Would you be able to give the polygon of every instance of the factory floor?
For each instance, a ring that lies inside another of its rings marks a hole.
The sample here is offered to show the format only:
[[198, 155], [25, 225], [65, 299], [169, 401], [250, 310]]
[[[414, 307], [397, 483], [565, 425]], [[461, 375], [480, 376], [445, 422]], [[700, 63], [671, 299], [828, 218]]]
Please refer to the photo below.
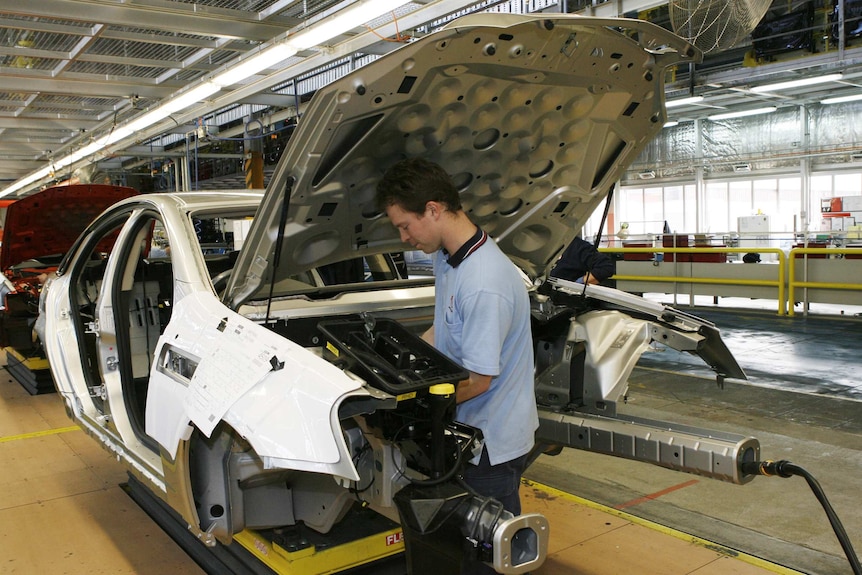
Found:
[[[650, 575], [751, 575], [770, 573], [848, 574], [851, 569], [821, 507], [803, 478], [758, 477], [746, 485], [734, 485], [636, 462], [569, 449], [559, 456], [541, 456], [527, 472], [522, 490], [525, 510], [543, 512], [551, 522], [549, 558], [533, 575]], [[721, 390], [704, 367], [673, 351], [648, 351], [630, 378], [629, 402], [619, 410], [632, 415], [754, 436], [761, 440], [762, 458], [789, 460], [810, 472], [820, 483], [857, 551], [862, 550], [862, 506], [858, 505], [862, 483], [862, 381], [858, 381], [862, 321], [827, 317], [786, 319], [761, 312], [717, 310], [697, 311], [719, 326], [728, 345], [749, 375], [750, 382], [727, 382]], [[118, 487], [128, 479], [120, 465], [67, 419], [57, 394], [31, 396], [5, 372], [0, 384], [0, 574], [195, 574], [204, 572]]]

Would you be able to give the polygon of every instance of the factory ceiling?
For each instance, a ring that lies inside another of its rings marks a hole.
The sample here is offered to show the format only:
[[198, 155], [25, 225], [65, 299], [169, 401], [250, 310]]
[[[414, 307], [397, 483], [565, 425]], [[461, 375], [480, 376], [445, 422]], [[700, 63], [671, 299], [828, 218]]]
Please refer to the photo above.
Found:
[[[133, 123], [152, 111], [270, 48], [359, 6], [376, 3], [327, 0], [133, 0], [30, 0], [0, 3], [0, 196], [26, 196], [53, 182], [106, 176], [116, 182], [133, 174], [148, 178], [194, 153], [196, 170], [204, 159], [225, 165], [194, 176], [195, 187], [214, 189], [223, 181], [242, 177], [243, 146], [237, 144], [253, 130], [274, 136], [287, 132], [304, 99], [317, 86], [459, 15], [474, 10], [575, 12], [587, 16], [644, 18], [669, 28], [668, 3], [653, 0], [501, 1], [428, 0], [409, 2], [390, 0], [391, 10], [357, 21], [318, 44], [300, 47], [245, 79], [217, 85], [194, 104], [148, 122]], [[670, 103], [694, 96], [696, 102], [668, 108], [669, 120], [703, 119], [716, 113], [770, 107], [819, 105], [823, 98], [862, 95], [862, 48], [857, 48], [856, 0], [775, 0], [763, 20], [773, 23], [760, 29], [758, 38], [747, 37], [736, 47], [707, 54], [703, 65], [674, 71], [665, 94]], [[758, 91], [761, 85], [809, 78], [828, 79], [815, 84]], [[96, 141], [111, 142], [101, 150], [88, 152]], [[120, 133], [124, 126], [134, 126], [133, 134]], [[847, 22], [843, 27], [834, 22], [839, 16]]]

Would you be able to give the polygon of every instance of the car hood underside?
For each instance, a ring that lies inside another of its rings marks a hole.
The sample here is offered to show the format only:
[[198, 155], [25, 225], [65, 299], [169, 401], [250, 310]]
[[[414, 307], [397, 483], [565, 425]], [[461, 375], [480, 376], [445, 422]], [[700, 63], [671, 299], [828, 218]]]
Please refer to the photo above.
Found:
[[441, 164], [452, 176], [469, 217], [491, 235], [514, 262], [533, 278], [545, 273], [627, 167], [662, 127], [664, 70], [669, 66], [699, 57], [695, 49], [663, 28], [634, 20], [605, 20], [562, 15], [482, 15], [481, 19], [465, 17], [446, 28], [400, 48], [319, 90], [305, 111], [272, 179], [227, 291], [233, 307], [266, 293], [270, 284], [309, 268], [366, 253], [404, 250], [406, 246], [374, 202], [376, 184], [388, 167], [405, 157], [423, 157]]

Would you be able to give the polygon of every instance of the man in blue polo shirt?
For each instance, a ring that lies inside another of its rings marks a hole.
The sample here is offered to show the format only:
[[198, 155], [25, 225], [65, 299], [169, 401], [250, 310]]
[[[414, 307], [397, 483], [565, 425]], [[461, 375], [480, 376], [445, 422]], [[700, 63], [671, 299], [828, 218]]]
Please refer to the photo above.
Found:
[[[530, 325], [530, 304], [525, 282], [515, 266], [488, 235], [474, 224], [463, 210], [458, 193], [446, 172], [438, 165], [419, 158], [400, 161], [387, 171], [377, 188], [377, 202], [400, 233], [402, 241], [428, 254], [434, 254], [435, 294], [434, 324], [423, 337], [443, 353], [469, 371], [469, 378], [459, 383], [456, 390], [457, 420], [482, 430], [486, 442], [481, 456], [468, 464], [463, 473], [465, 481], [479, 494], [499, 500], [506, 509], [517, 515], [521, 509], [518, 491], [527, 456], [533, 445], [538, 422], [533, 376], [533, 348]], [[470, 573], [495, 572], [483, 564], [471, 566]]]

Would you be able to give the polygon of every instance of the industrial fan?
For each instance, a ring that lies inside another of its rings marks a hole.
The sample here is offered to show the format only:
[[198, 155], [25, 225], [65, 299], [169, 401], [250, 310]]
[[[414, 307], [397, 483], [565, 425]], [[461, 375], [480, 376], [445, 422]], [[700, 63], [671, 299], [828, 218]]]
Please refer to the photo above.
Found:
[[766, 13], [771, 4], [771, 0], [669, 0], [669, 13], [672, 26], [676, 34], [686, 39], [706, 53], [728, 49], [750, 34]]

